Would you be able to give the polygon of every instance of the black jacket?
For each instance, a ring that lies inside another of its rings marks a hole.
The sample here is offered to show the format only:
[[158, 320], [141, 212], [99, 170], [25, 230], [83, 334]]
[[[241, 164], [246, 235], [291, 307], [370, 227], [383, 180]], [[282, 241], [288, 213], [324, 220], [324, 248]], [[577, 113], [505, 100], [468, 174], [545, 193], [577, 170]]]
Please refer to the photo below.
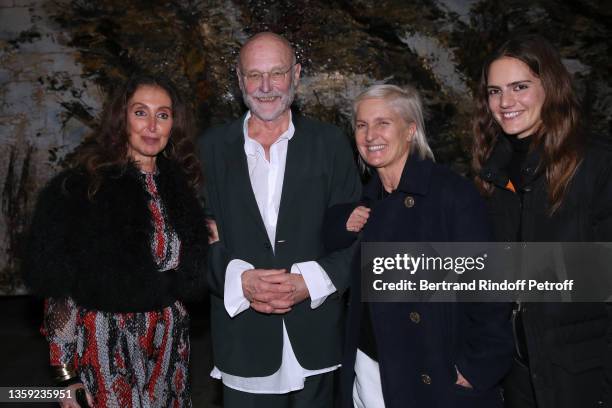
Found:
[[[208, 274], [211, 299], [211, 320], [214, 363], [222, 372], [245, 377], [259, 377], [273, 374], [281, 366], [283, 343], [283, 326], [285, 325], [293, 350], [301, 366], [313, 370], [335, 365], [340, 362], [344, 316], [344, 293], [350, 281], [350, 264], [353, 252], [349, 250], [330, 252], [325, 250], [322, 240], [322, 230], [325, 213], [328, 207], [338, 203], [358, 200], [361, 193], [361, 185], [348, 140], [337, 127], [294, 114], [295, 133], [288, 143], [285, 169], [276, 232], [276, 244], [272, 246], [258, 208], [249, 177], [247, 158], [244, 150], [243, 117], [228, 124], [208, 130], [199, 141], [207, 181], [206, 188], [207, 205], [217, 224], [220, 240], [211, 245]], [[325, 270], [336, 289], [318, 308], [312, 310], [310, 299], [295, 305], [287, 314], [261, 314], [250, 308], [231, 319], [224, 305], [225, 274], [229, 261], [240, 258], [258, 268], [285, 268], [289, 270], [294, 263], [315, 261]]]
[[[521, 170], [525, 178], [522, 188], [515, 193], [505, 187], [508, 180], [507, 167], [512, 157], [512, 146], [504, 136], [498, 140], [490, 159], [481, 172], [481, 177], [495, 185], [495, 190], [488, 201], [488, 209], [498, 241], [550, 242], [612, 241], [612, 151], [607, 144], [592, 142], [586, 150], [583, 159], [572, 180], [561, 207], [551, 216], [547, 215], [548, 208], [547, 187], [543, 172], [538, 170], [539, 155], [537, 150], [529, 153]], [[533, 385], [539, 408], [584, 407], [600, 406], [599, 401], [609, 403], [609, 381], [605, 379], [612, 374], [609, 363], [611, 348], [609, 336], [612, 322], [604, 303], [530, 303], [522, 305], [522, 316], [525, 332]]]
[[167, 212], [167, 217], [181, 241], [180, 265], [176, 270], [158, 272], [151, 252], [150, 241], [154, 228], [148, 204], [148, 194], [138, 177], [138, 170], [130, 165], [125, 170], [113, 169], [107, 171], [99, 190], [90, 201], [87, 196], [88, 176], [76, 170], [67, 170], [54, 177], [40, 193], [31, 225], [25, 257], [24, 276], [27, 284], [36, 294], [47, 297], [59, 297], [70, 296], [80, 305], [88, 308], [113, 312], [132, 312], [153, 310], [165, 307], [178, 299], [185, 300], [200, 295], [204, 285], [208, 233], [204, 222], [204, 213], [193, 189], [188, 186], [185, 175], [177, 165], [160, 157], [157, 161], [159, 172], [157, 179], [158, 189]]
[[[511, 365], [513, 345], [509, 316], [511, 309], [509, 303], [454, 303], [368, 302], [380, 370], [385, 406], [389, 408], [419, 407], [440, 408], [487, 408], [502, 407], [499, 383]], [[485, 213], [485, 204], [473, 186], [466, 180], [428, 159], [423, 160], [410, 156], [405, 166], [397, 189], [386, 198], [382, 198], [382, 184], [376, 173], [364, 189], [363, 203], [371, 208], [370, 217], [361, 234], [362, 242], [481, 242], [490, 240], [490, 232]], [[345, 352], [341, 380], [343, 407], [352, 407], [352, 392], [355, 358], [359, 340], [362, 321], [360, 253], [354, 259]], [[350, 233], [346, 233], [345, 222], [355, 205], [339, 205], [328, 210], [326, 233], [328, 247], [350, 244]], [[471, 383], [474, 389], [468, 389], [455, 384], [457, 377], [455, 366]]]

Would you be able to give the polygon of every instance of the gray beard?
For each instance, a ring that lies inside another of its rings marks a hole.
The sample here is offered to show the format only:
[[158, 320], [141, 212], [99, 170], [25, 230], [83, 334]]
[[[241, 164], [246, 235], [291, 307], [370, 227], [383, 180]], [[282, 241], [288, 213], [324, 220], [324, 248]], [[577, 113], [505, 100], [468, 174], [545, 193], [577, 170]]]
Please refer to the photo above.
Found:
[[263, 121], [272, 121], [276, 119], [289, 109], [295, 97], [296, 92], [296, 88], [292, 80], [291, 85], [286, 95], [281, 96], [281, 105], [279, 110], [272, 116], [262, 116], [260, 112], [258, 112], [256, 104], [253, 100], [253, 98], [248, 95], [244, 89], [241, 89], [242, 93], [243, 100], [245, 104], [254, 116]]

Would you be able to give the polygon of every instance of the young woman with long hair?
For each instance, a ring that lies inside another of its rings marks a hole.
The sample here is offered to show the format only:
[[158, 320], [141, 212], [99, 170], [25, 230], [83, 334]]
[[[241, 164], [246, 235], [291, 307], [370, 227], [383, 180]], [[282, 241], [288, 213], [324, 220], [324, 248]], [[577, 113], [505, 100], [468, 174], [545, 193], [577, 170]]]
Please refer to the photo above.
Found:
[[[512, 37], [493, 52], [484, 64], [476, 97], [476, 112], [474, 122], [473, 169], [477, 175], [476, 183], [488, 201], [488, 209], [498, 241], [545, 242], [612, 241], [612, 150], [606, 141], [587, 137], [571, 76], [563, 64], [559, 54], [547, 40], [540, 36], [523, 34]], [[602, 406], [610, 401], [610, 385], [605, 378], [612, 373], [606, 362], [611, 351], [606, 335], [612, 325], [604, 303], [520, 303], [515, 306], [514, 319], [516, 350], [513, 367], [505, 382], [504, 391], [506, 407], [572, 408]]]

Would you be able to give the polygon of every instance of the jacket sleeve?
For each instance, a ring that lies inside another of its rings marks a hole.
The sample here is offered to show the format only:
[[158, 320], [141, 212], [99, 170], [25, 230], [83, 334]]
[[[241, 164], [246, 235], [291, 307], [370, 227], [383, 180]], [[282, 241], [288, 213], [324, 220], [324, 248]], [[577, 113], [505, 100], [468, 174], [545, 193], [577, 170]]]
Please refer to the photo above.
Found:
[[[607, 160], [597, 178], [597, 186], [594, 191], [597, 195], [594, 200], [593, 212], [594, 216], [595, 240], [601, 242], [612, 242], [612, 153], [608, 153], [611, 160]], [[602, 397], [603, 407], [612, 407], [612, 303], [606, 303], [607, 319], [606, 347], [604, 354], [604, 377]], [[610, 148], [606, 149], [610, 152]]]
[[185, 207], [185, 212], [192, 217], [191, 228], [187, 237], [188, 243], [187, 250], [182, 254], [182, 258], [178, 270], [178, 293], [180, 298], [187, 301], [200, 301], [206, 287], [207, 254], [209, 246], [208, 241], [209, 232], [205, 219], [204, 211], [200, 203], [196, 198], [194, 193], [189, 188], [187, 197], [181, 198]]
[[36, 294], [41, 296], [63, 298], [71, 295], [74, 286], [76, 274], [73, 255], [75, 238], [72, 236], [70, 227], [74, 222], [79, 209], [73, 192], [69, 191], [67, 184], [69, 180], [67, 173], [62, 173], [53, 179], [40, 191], [26, 240], [23, 274], [26, 285]]
[[607, 320], [608, 322], [605, 341], [604, 360], [604, 368], [601, 400], [603, 403], [600, 407], [612, 407], [612, 303], [606, 303]]
[[593, 200], [593, 223], [595, 230], [595, 240], [602, 242], [612, 242], [612, 149], [607, 156], [609, 160], [600, 171], [596, 179], [596, 186], [594, 190], [595, 196]]
[[50, 365], [55, 366], [66, 365], [74, 369], [74, 358], [76, 353], [77, 341], [77, 306], [71, 298], [45, 298], [44, 308], [43, 323], [41, 331], [49, 343], [50, 357]]
[[[342, 134], [339, 135], [341, 142], [337, 144], [337, 148], [334, 156], [332, 160], [333, 170], [330, 185], [330, 199], [328, 204], [328, 208], [338, 204], [347, 203], [357, 203], [361, 196], [362, 189], [361, 182], [349, 142]], [[348, 287], [350, 280], [350, 266], [358, 244], [354, 243], [347, 248], [331, 251], [324, 256], [316, 260], [319, 264], [326, 272], [339, 293], [342, 294]], [[346, 224], [346, 218], [344, 221], [334, 219], [334, 223]]]
[[325, 216], [324, 227], [324, 243], [326, 250], [331, 251], [339, 250], [350, 246], [354, 243], [358, 236], [358, 233], [347, 230], [346, 225], [348, 219], [353, 210], [358, 206], [358, 203], [346, 203], [344, 204], [338, 204], [328, 208]]
[[219, 297], [223, 298], [225, 282], [225, 274], [229, 263], [234, 259], [229, 252], [223, 245], [221, 241], [218, 241], [210, 246], [208, 261], [208, 277], [207, 281], [211, 293]]
[[[458, 330], [461, 339], [455, 363], [459, 371], [472, 385], [477, 390], [486, 390], [498, 385], [510, 368], [513, 354], [513, 338], [510, 319], [511, 309], [511, 303], [479, 303], [461, 302], [457, 304], [458, 316]], [[458, 202], [454, 209], [453, 219], [456, 241], [471, 242], [485, 242], [490, 240], [491, 234], [486, 218], [486, 209], [483, 200], [473, 188], [464, 200]]]
[[[204, 210], [206, 218], [215, 219], [215, 213], [219, 211], [218, 206], [221, 205], [218, 194], [217, 180], [214, 176], [214, 142], [217, 131], [214, 129], [207, 132], [198, 139], [198, 146], [205, 183], [204, 188], [201, 192], [205, 203]], [[209, 292], [213, 295], [222, 298], [224, 293], [225, 275], [227, 267], [233, 258], [231, 253], [226, 248], [223, 243], [223, 235], [222, 226], [217, 224], [220, 240], [212, 244], [208, 248], [206, 280]]]

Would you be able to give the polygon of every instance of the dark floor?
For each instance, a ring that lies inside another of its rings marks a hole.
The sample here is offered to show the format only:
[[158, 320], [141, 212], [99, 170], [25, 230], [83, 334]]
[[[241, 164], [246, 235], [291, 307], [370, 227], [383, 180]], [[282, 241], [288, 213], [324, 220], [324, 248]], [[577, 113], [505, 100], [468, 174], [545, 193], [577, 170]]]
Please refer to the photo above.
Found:
[[[38, 331], [42, 314], [42, 305], [41, 301], [25, 296], [0, 297], [0, 386], [48, 386], [52, 384], [48, 366], [48, 352], [47, 343]], [[191, 379], [193, 407], [198, 408], [220, 408], [220, 390], [219, 382], [210, 378], [209, 373], [212, 367], [208, 313], [205, 303], [189, 305], [192, 320], [191, 341]], [[46, 408], [57, 407], [56, 404], [33, 403], [31, 404], [22, 403], [18, 404], [0, 404], [3, 407], [10, 407], [23, 408], [30, 406], [37, 408]]]

